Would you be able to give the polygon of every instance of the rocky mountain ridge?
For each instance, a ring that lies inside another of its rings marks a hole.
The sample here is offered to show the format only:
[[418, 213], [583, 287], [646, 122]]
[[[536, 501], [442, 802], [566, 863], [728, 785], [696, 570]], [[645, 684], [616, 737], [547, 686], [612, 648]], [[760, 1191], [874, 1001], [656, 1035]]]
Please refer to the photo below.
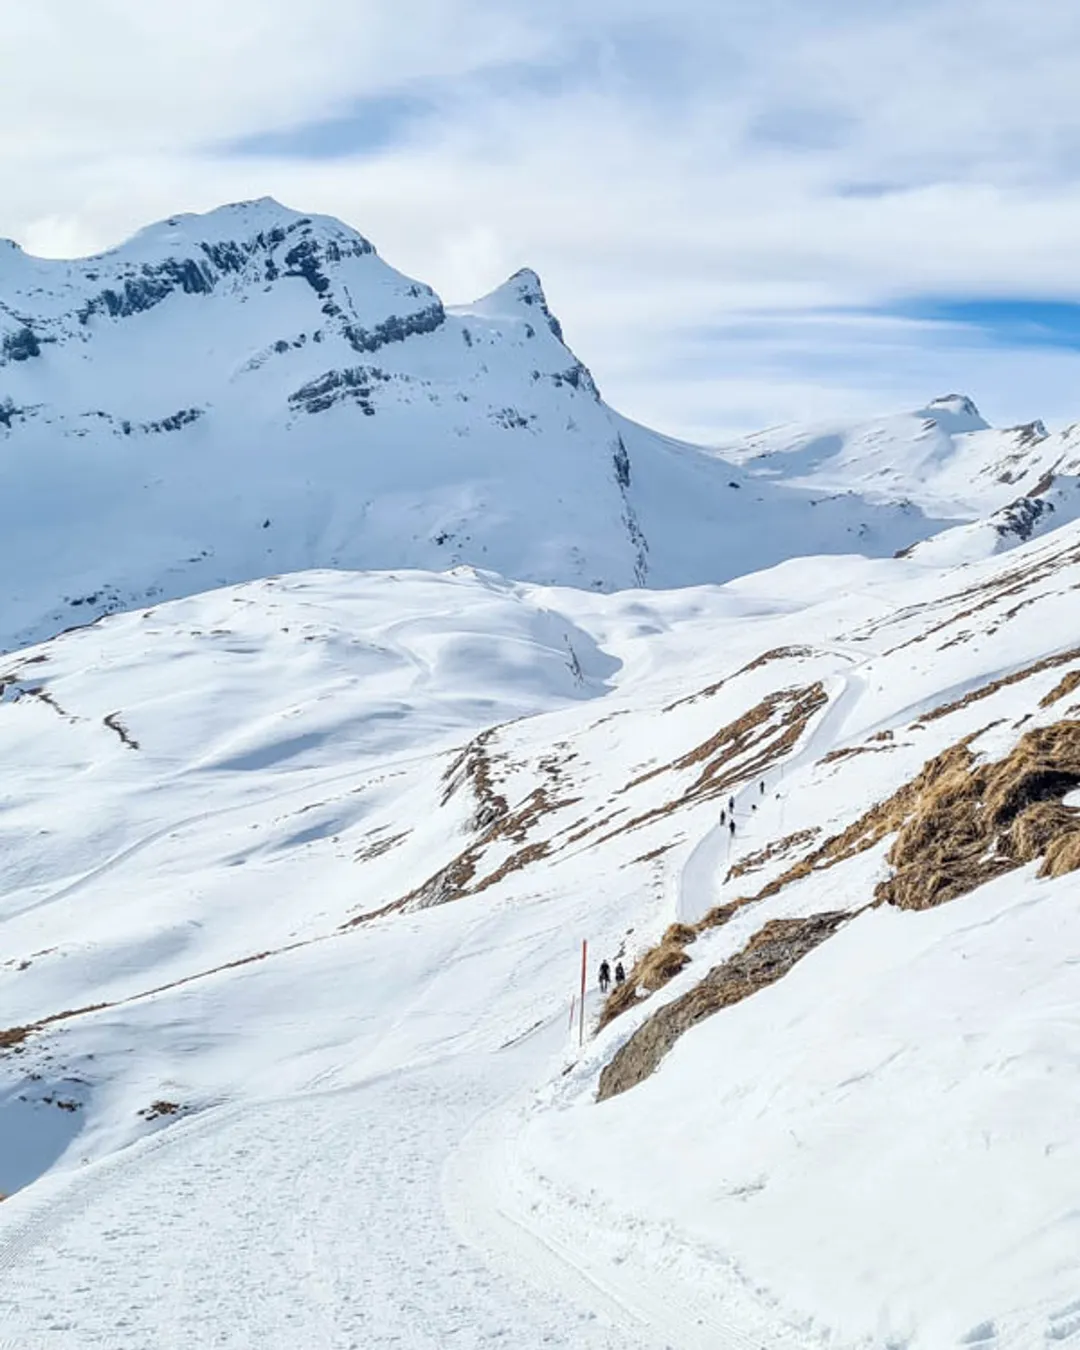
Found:
[[[716, 452], [678, 442], [623, 419], [604, 402], [591, 372], [567, 345], [537, 275], [526, 267], [472, 305], [448, 306], [427, 286], [392, 269], [363, 235], [332, 218], [298, 213], [265, 199], [165, 220], [109, 252], [76, 261], [36, 260], [10, 242], [0, 247], [0, 560], [7, 584], [0, 598], [0, 647], [14, 648], [109, 613], [267, 575], [311, 568], [447, 568], [466, 564], [524, 580], [607, 591], [646, 585], [661, 588], [725, 581], [800, 555], [856, 552], [884, 557], [1009, 505], [1027, 485], [1031, 468], [976, 500], [912, 492], [904, 476], [874, 480], [855, 463], [831, 464], [819, 440], [777, 453], [768, 438]], [[947, 400], [886, 428], [875, 453], [899, 464], [915, 443], [941, 460], [999, 452], [970, 444], [978, 413]], [[1062, 500], [1035, 521], [1029, 507], [991, 537], [991, 550], [1069, 517], [1071, 502]], [[987, 547], [982, 535], [953, 541], [953, 552]]]

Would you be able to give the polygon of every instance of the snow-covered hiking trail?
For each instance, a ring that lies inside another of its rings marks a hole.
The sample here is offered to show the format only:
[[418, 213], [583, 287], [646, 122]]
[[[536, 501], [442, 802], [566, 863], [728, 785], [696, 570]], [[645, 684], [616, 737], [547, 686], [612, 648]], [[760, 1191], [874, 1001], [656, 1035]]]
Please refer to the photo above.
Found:
[[[446, 1347], [541, 1346], [614, 1350], [634, 1324], [628, 1314], [621, 1329], [554, 1292], [545, 1295], [504, 1273], [494, 1274], [449, 1225], [442, 1198], [442, 1166], [471, 1126], [503, 1094], [507, 1068], [482, 1055], [383, 1075], [354, 1086], [207, 1114], [71, 1178], [9, 1229], [0, 1246], [0, 1319], [23, 1328], [13, 1340], [0, 1335], [2, 1350], [35, 1350], [38, 1345], [74, 1350], [175, 1350], [193, 1347], [303, 1347], [307, 1350], [353, 1350], [384, 1345], [439, 1350]], [[527, 1067], [528, 1050], [507, 1050]], [[213, 1199], [214, 1223], [206, 1223], [207, 1196]]]
[[[863, 683], [853, 671], [836, 676], [827, 705], [797, 749], [760, 779], [756, 777], [732, 795], [736, 832], [732, 834], [728, 823], [717, 824], [705, 833], [688, 855], [677, 884], [676, 918], [683, 923], [694, 923], [719, 901], [725, 872], [742, 854], [783, 832], [784, 784], [799, 768], [813, 764], [836, 746], [848, 716], [858, 701]], [[856, 659], [846, 653], [836, 653], [854, 664]], [[774, 828], [779, 815], [779, 829]]]
[[757, 1350], [759, 1341], [701, 1307], [665, 1297], [671, 1270], [649, 1273], [599, 1245], [590, 1253], [558, 1239], [523, 1211], [512, 1192], [514, 1101], [505, 1098], [508, 1079], [528, 1081], [564, 1034], [561, 1014], [554, 1024], [503, 1049], [380, 1074], [350, 1086], [205, 1112], [78, 1172], [57, 1175], [6, 1208], [12, 1222], [0, 1229], [0, 1350], [131, 1350], [224, 1347], [228, 1350], [357, 1350], [394, 1345], [412, 1350], [498, 1346], [617, 1350], [631, 1340], [647, 1350]]

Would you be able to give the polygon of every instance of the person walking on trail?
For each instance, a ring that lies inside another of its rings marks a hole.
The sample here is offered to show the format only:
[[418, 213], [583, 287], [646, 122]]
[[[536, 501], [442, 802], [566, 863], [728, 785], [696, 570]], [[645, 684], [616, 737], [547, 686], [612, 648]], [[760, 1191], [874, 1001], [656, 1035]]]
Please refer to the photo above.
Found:
[[733, 817], [729, 822], [730, 834], [733, 838], [736, 832], [736, 823]]
[[763, 796], [765, 792], [765, 784], [764, 780], [760, 780], [760, 794]]
[[601, 963], [599, 968], [598, 977], [599, 986], [601, 994], [606, 994], [610, 985], [611, 977], [610, 967], [606, 958]]
[[615, 982], [617, 987], [622, 985], [625, 981], [626, 977], [624, 968], [622, 962], [618, 961], [615, 968]]
[[731, 814], [734, 815], [735, 805], [735, 800], [733, 795], [729, 799], [728, 808]]
[[726, 810], [721, 808], [720, 817], [720, 825], [722, 826], [726, 824]]

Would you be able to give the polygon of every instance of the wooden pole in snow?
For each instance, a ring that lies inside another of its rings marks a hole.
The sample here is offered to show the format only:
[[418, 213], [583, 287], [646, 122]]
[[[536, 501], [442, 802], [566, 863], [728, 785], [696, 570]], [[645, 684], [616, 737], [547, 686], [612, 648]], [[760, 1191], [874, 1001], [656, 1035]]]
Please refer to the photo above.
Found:
[[579, 1047], [583, 1046], [584, 1032], [584, 1019], [587, 971], [587, 939], [583, 939], [582, 944], [581, 987], [579, 1014]]

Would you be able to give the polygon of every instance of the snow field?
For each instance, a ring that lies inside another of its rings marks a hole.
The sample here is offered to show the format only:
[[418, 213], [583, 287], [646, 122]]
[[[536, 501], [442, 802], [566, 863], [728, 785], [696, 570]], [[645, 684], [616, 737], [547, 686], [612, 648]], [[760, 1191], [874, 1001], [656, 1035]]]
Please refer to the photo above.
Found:
[[[784, 853], [730, 882], [716, 829], [719, 800], [692, 795], [703, 764], [691, 752], [775, 692], [820, 682], [828, 698], [782, 761], [750, 774], [754, 746], [733, 753], [737, 861], [798, 830], [836, 831], [962, 736], [989, 726], [977, 748], [999, 755], [1068, 666], [1051, 668], [930, 722], [922, 714], [1067, 646], [1074, 603], [1076, 531], [1068, 529], [1012, 554], [951, 572], [855, 559], [790, 564], [725, 588], [603, 595], [509, 583], [487, 574], [312, 574], [240, 587], [113, 619], [8, 658], [0, 737], [14, 767], [0, 803], [5, 845], [0, 1029], [101, 1002], [109, 1006], [57, 1022], [0, 1057], [0, 1191], [24, 1187], [0, 1207], [0, 1345], [138, 1348], [147, 1345], [521, 1345], [787, 1346], [1040, 1349], [1076, 1337], [1074, 1268], [1076, 939], [1071, 878], [1036, 882], [1029, 867], [931, 913], [864, 912], [778, 983], [688, 1032], [649, 1081], [597, 1107], [597, 1071], [641, 1020], [743, 944], [769, 918], [865, 905], [884, 870], [885, 845], [792, 885], [692, 945], [689, 968], [578, 1051], [567, 1024], [582, 936], [591, 961], [646, 949], [668, 923], [760, 886], [793, 861]], [[447, 773], [469, 744], [512, 814], [542, 786], [547, 805], [508, 832], [485, 835], [474, 790]], [[415, 895], [475, 844], [475, 872], [439, 906], [411, 902], [352, 928], [349, 922]], [[34, 1155], [44, 1118], [63, 1133]], [[887, 746], [823, 763], [831, 750]], [[138, 749], [103, 722], [115, 712]]]

